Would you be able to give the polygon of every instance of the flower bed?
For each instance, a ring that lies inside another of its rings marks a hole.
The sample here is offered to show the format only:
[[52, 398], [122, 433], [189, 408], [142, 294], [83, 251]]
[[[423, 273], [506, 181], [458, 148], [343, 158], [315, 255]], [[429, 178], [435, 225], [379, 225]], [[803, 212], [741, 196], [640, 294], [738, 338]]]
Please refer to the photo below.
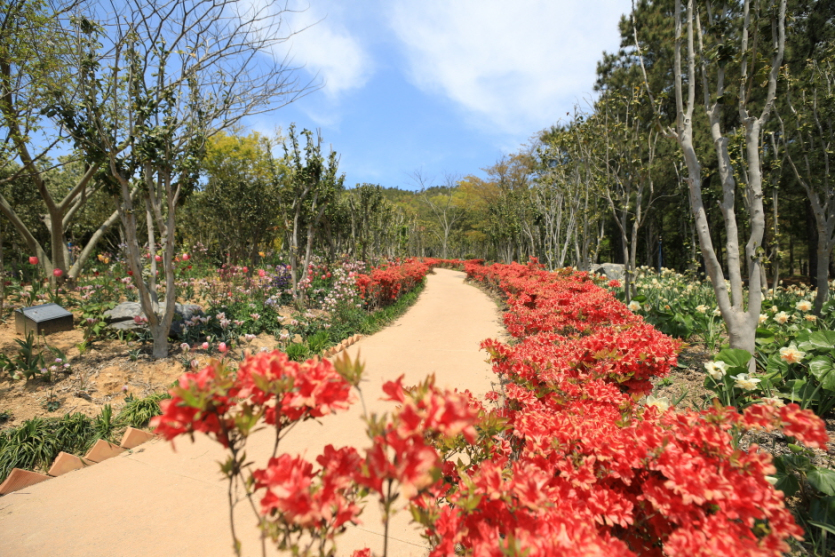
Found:
[[392, 303], [401, 294], [409, 291], [422, 281], [431, 268], [429, 264], [417, 259], [410, 258], [403, 261], [397, 261], [374, 268], [367, 274], [357, 274], [355, 278], [360, 294], [368, 309], [378, 308]]
[[[546, 272], [534, 261], [528, 265], [466, 265], [468, 277], [500, 290], [507, 298], [506, 325], [518, 342], [512, 346], [486, 340], [496, 371], [505, 382], [505, 402], [499, 413], [509, 424], [502, 442], [495, 444], [489, 460], [458, 472], [447, 493], [451, 506], [438, 505], [439, 522], [444, 525], [438, 547], [461, 543], [477, 554], [496, 554], [495, 546], [509, 544], [531, 549], [531, 555], [551, 554], [557, 546], [566, 556], [595, 553], [614, 555], [778, 555], [789, 548], [785, 540], [802, 534], [767, 476], [776, 473], [769, 456], [752, 447], [747, 453], [734, 447], [734, 434], [743, 429], [777, 428], [814, 447], [828, 441], [822, 421], [794, 405], [778, 409], [760, 403], [739, 414], [734, 408], [717, 406], [703, 412], [675, 412], [662, 402], [644, 405], [637, 402], [650, 389], [649, 378], [664, 375], [675, 362], [678, 343], [654, 330], [582, 273]], [[487, 495], [473, 506], [474, 495]]]
[[[217, 362], [200, 372], [184, 375], [155, 424], [166, 439], [203, 430], [232, 453], [222, 468], [232, 482], [242, 480], [264, 527], [282, 549], [313, 536], [326, 554], [347, 523], [358, 523], [363, 496], [377, 498], [385, 516], [407, 503], [432, 546], [430, 556], [461, 554], [481, 556], [520, 555], [778, 555], [789, 549], [787, 539], [803, 535], [768, 478], [775, 472], [769, 455], [735, 447], [740, 431], [778, 428], [798, 442], [820, 447], [828, 441], [823, 424], [813, 413], [792, 404], [779, 409], [765, 404], [752, 405], [742, 413], [719, 405], [702, 412], [678, 412], [653, 397], [640, 404], [652, 377], [664, 376], [676, 360], [678, 342], [657, 332], [582, 273], [546, 272], [534, 260], [528, 265], [464, 264], [469, 277], [499, 290], [508, 300], [505, 321], [516, 343], [484, 342], [504, 387], [482, 403], [468, 394], [437, 390], [432, 377], [417, 387], [404, 387], [401, 379], [384, 384], [386, 398], [400, 405], [389, 417], [366, 417], [371, 447], [365, 451], [327, 446], [314, 467], [307, 460], [277, 453], [263, 468], [245, 472], [243, 450], [250, 431], [262, 418], [276, 428], [276, 438], [295, 421], [317, 418], [347, 407], [350, 387], [359, 388], [362, 365], [351, 360], [294, 363], [278, 352], [248, 357], [237, 371]], [[397, 284], [397, 277], [428, 268], [427, 263], [406, 262], [375, 283]]]

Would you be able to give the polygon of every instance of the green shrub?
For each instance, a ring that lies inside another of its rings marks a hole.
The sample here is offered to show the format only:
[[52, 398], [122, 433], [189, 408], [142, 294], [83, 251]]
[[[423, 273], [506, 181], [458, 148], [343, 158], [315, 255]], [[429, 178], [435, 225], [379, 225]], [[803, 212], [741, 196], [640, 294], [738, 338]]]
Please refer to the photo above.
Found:
[[293, 361], [304, 361], [308, 357], [309, 351], [307, 344], [301, 343], [290, 343], [286, 349], [286, 353], [289, 359]]
[[49, 419], [35, 418], [26, 421], [20, 426], [6, 431], [0, 437], [0, 481], [4, 480], [14, 467], [29, 470], [49, 467], [60, 451], [72, 454], [82, 454], [87, 451], [96, 438], [96, 431], [92, 420], [80, 412], [58, 419]]
[[159, 403], [163, 399], [171, 398], [169, 394], [165, 393], [163, 394], [154, 394], [144, 398], [131, 400], [119, 413], [116, 419], [117, 424], [139, 428], [147, 427], [149, 422], [153, 417], [162, 414]]
[[318, 354], [326, 348], [330, 342], [330, 338], [328, 332], [324, 330], [321, 330], [309, 338], [307, 342], [310, 352], [314, 354]]

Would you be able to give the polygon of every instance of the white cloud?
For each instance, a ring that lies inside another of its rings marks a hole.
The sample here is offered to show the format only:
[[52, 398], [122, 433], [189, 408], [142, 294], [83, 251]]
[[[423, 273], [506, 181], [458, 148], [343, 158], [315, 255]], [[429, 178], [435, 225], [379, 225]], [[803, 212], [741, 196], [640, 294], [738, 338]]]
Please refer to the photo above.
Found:
[[455, 0], [399, 0], [388, 9], [388, 22], [403, 46], [408, 63], [408, 76], [420, 89], [444, 95], [471, 113], [483, 127], [506, 133], [519, 134], [543, 127], [558, 120], [593, 87], [595, 66], [603, 50], [614, 51], [619, 43], [617, 25], [620, 15], [631, 8], [628, 0], [565, 1], [541, 0]]
[[[278, 59], [283, 59], [288, 54], [293, 66], [301, 67], [312, 76], [317, 76], [325, 94], [333, 99], [343, 92], [362, 87], [366, 83], [373, 71], [371, 58], [357, 36], [353, 35], [342, 22], [341, 6], [337, 3], [319, 2], [310, 4], [304, 1], [290, 1], [288, 5], [289, 10], [282, 14], [282, 31], [289, 34], [296, 33], [274, 51], [274, 56]], [[256, 4], [267, 0], [251, 0]]]

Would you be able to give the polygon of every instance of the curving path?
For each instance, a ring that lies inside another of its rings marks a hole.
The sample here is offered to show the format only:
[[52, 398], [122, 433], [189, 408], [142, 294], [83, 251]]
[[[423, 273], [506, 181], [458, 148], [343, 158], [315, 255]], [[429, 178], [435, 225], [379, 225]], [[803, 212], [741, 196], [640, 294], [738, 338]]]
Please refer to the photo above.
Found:
[[[194, 443], [180, 439], [174, 452], [169, 443], [154, 441], [92, 467], [58, 477], [0, 498], [0, 556], [5, 557], [49, 557], [148, 556], [198, 557], [232, 555], [225, 482], [220, 478], [217, 462], [225, 456], [220, 445], [198, 436]], [[353, 345], [347, 352], [353, 357], [360, 353], [367, 366], [363, 391], [369, 412], [390, 411], [390, 404], [379, 400], [383, 381], [405, 374], [405, 384], [416, 383], [435, 372], [438, 386], [470, 390], [478, 395], [489, 391], [494, 377], [478, 344], [484, 339], [504, 335], [497, 306], [484, 293], [464, 283], [462, 273], [438, 268], [415, 305], [390, 327]], [[361, 418], [361, 406], [358, 402], [350, 411], [297, 426], [282, 443], [283, 451], [302, 453], [312, 460], [326, 444], [368, 446]], [[348, 555], [355, 549], [369, 546], [376, 555], [382, 554], [382, 525], [376, 503], [370, 502], [362, 516], [363, 524], [346, 532], [340, 539], [338, 555]], [[426, 545], [402, 511], [390, 523], [389, 556], [426, 555]], [[245, 555], [260, 555], [260, 545], [252, 511], [242, 503], [236, 509], [236, 524]], [[248, 456], [257, 463], [265, 463], [272, 447], [269, 435], [255, 436], [248, 444]]]

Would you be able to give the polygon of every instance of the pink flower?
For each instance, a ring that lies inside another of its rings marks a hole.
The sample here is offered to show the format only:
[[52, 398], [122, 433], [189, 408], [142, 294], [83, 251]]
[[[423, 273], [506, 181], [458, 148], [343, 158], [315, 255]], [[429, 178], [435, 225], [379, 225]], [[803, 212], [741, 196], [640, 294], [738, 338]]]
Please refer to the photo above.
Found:
[[266, 274], [265, 270], [261, 269], [259, 269], [258, 273], [259, 277], [263, 278]]
[[242, 269], [243, 273], [248, 273], [248, 271], [249, 271], [247, 266], [244, 266]]
[[182, 260], [184, 261], [188, 261], [190, 259], [190, 255], [188, 253], [184, 253], [182, 256]]
[[226, 353], [228, 350], [227, 346], [225, 342], [221, 342], [218, 346], [218, 350], [222, 353]]
[[38, 257], [34, 256], [30, 256], [29, 259], [29, 263], [32, 265], [38, 265], [39, 261]]
[[63, 275], [63, 271], [59, 268], [55, 268], [53, 272], [54, 277], [59, 278]]
[[161, 262], [162, 261], [162, 257], [159, 255], [155, 255], [155, 259], [157, 262]]
[[209, 344], [208, 342], [204, 342], [202, 345], [202, 349], [204, 350], [208, 350], [209, 348]]

